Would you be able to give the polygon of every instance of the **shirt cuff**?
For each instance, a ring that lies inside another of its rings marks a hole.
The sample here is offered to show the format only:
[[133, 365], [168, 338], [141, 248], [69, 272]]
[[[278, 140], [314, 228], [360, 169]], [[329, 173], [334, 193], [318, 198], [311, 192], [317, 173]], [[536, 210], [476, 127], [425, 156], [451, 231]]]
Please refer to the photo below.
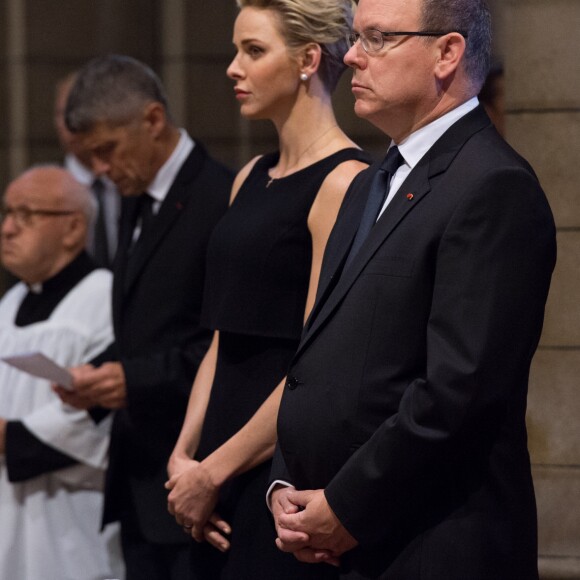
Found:
[[266, 493], [266, 503], [268, 508], [272, 513], [271, 502], [271, 495], [277, 485], [280, 485], [286, 487], [293, 487], [292, 484], [283, 480], [274, 480], [269, 487]]

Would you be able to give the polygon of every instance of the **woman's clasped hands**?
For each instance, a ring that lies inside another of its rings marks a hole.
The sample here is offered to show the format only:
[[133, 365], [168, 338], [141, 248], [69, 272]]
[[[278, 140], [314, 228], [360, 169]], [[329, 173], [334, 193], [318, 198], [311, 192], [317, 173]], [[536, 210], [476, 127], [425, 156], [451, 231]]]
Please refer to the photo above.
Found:
[[170, 478], [165, 484], [165, 488], [171, 491], [168, 496], [168, 511], [173, 515], [180, 526], [198, 542], [206, 541], [222, 552], [229, 550], [230, 544], [227, 538], [231, 532], [231, 526], [214, 510], [217, 502], [220, 486], [214, 483], [208, 470], [203, 463], [188, 458], [180, 459], [172, 458], [169, 468]]

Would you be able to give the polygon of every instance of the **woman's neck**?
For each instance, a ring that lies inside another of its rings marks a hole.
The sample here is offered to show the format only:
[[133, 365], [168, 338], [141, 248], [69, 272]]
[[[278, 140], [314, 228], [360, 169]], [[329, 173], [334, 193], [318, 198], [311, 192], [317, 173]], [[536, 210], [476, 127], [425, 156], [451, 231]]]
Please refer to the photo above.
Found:
[[271, 169], [270, 176], [274, 178], [280, 178], [306, 167], [336, 151], [352, 144], [338, 126], [331, 104], [330, 99], [323, 101], [306, 97], [303, 102], [294, 106], [291, 113], [283, 122], [275, 123], [278, 131], [280, 156], [277, 165]]

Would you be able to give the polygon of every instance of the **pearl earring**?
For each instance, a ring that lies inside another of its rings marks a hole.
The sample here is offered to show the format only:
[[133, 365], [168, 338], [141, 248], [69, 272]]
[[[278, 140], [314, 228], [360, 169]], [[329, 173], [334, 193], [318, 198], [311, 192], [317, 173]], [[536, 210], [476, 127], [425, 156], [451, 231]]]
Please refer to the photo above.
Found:
[[301, 81], [306, 82], [309, 78], [308, 74], [303, 72], [303, 73], [300, 74], [300, 79]]

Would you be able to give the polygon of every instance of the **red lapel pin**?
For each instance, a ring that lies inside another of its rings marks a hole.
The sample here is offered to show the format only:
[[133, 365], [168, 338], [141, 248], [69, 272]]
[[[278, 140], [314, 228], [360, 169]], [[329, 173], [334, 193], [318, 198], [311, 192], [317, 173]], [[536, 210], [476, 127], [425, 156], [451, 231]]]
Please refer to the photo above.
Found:
[[414, 194], [412, 193], [408, 193], [407, 196], [406, 196], [409, 201], [413, 200], [414, 196]]

